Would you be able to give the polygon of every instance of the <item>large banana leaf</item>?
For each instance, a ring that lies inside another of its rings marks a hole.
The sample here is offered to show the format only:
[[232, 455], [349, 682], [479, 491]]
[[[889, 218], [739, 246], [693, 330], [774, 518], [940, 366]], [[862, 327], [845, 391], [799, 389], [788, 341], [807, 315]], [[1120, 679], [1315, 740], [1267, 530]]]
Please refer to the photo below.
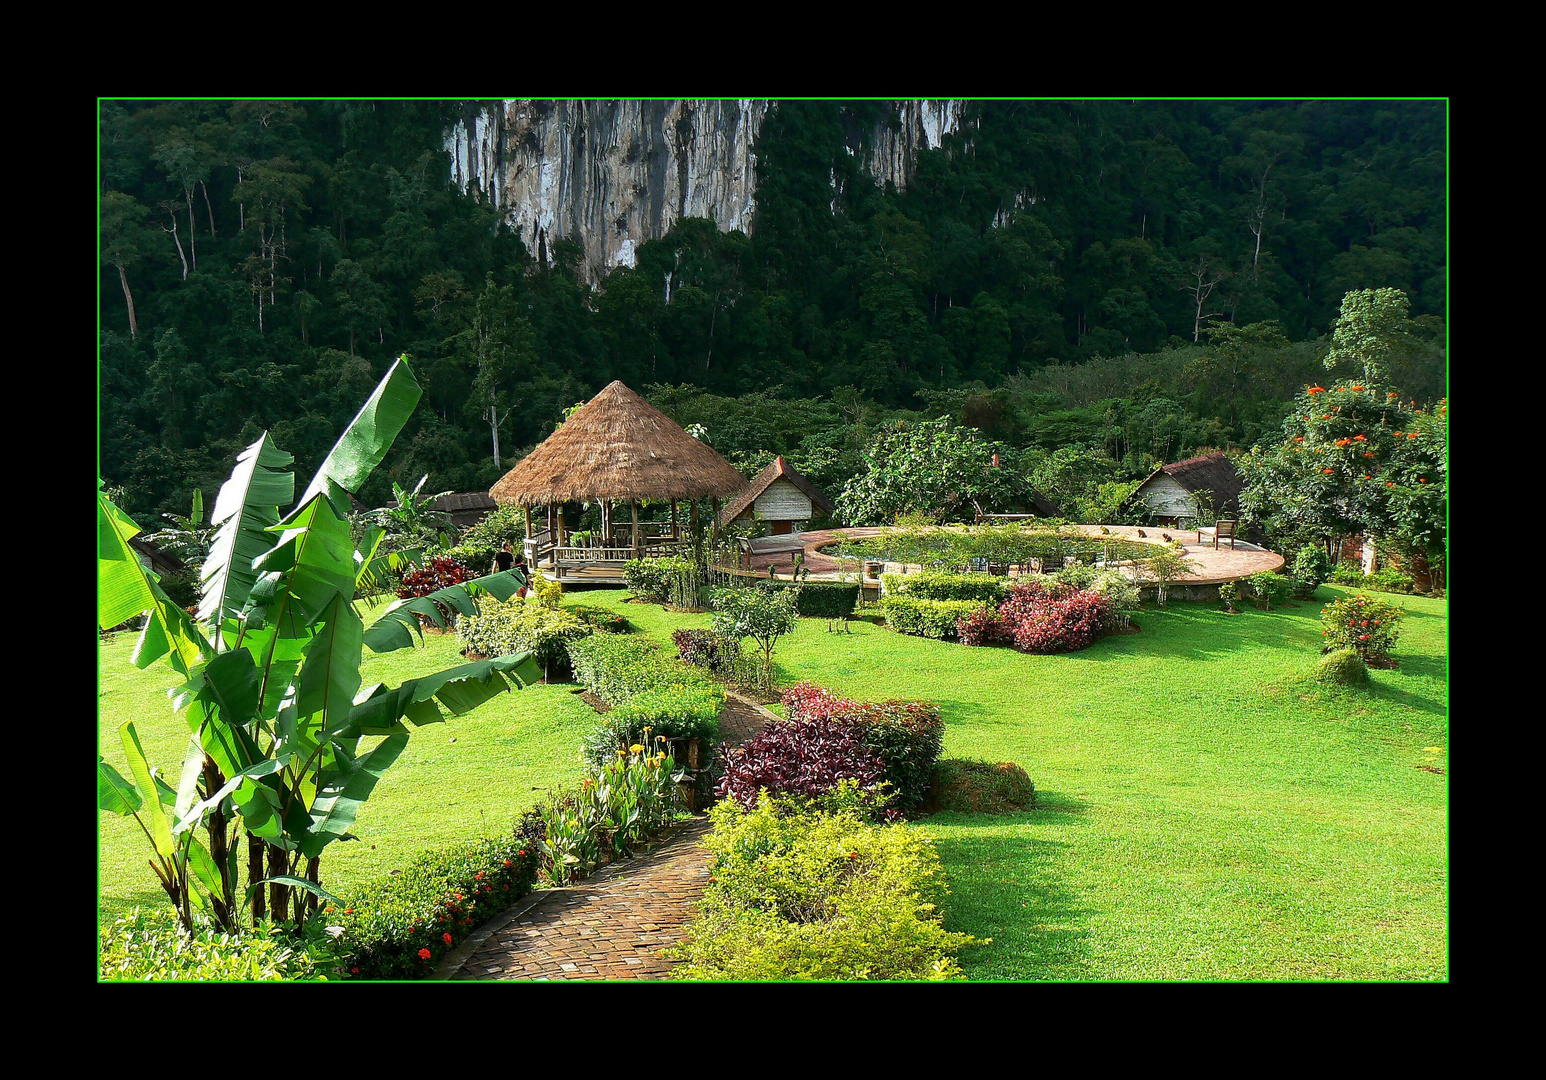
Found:
[[213, 630], [238, 617], [258, 576], [252, 563], [272, 547], [275, 539], [268, 529], [279, 521], [279, 508], [290, 504], [294, 496], [293, 456], [276, 448], [267, 432], [238, 455], [237, 465], [219, 492], [210, 522], [217, 529], [203, 567], [203, 585], [199, 616]]
[[[169, 820], [165, 812], [132, 720], [124, 722], [119, 728], [120, 740], [127, 758], [131, 773], [142, 796], [142, 807], [145, 811], [146, 825], [152, 843], [158, 854], [165, 858], [171, 857], [175, 851]], [[99, 767], [99, 802], [101, 771]]]
[[170, 653], [174, 668], [186, 676], [212, 650], [188, 615], [167, 597], [149, 575], [127, 540], [140, 532], [138, 526], [121, 511], [99, 489], [97, 503], [99, 567], [98, 596], [100, 629], [109, 629], [143, 612], [150, 613], [130, 661], [142, 669]]
[[457, 716], [510, 688], [508, 680], [513, 680], [517, 689], [541, 680], [542, 671], [528, 651], [472, 663], [406, 682], [393, 690], [378, 683], [358, 695], [342, 736], [384, 734], [401, 730], [400, 723], [404, 718], [417, 725], [443, 720], [436, 699]]
[[99, 810], [113, 813], [122, 816], [127, 816], [140, 808], [144, 801], [135, 785], [122, 775], [99, 755], [98, 766], [98, 800]]
[[411, 415], [422, 393], [405, 359], [400, 357], [391, 367], [360, 411], [340, 437], [301, 498], [302, 503], [319, 494], [324, 494], [341, 517], [350, 513], [350, 494], [357, 492], [371, 472], [379, 465], [392, 443]]
[[438, 590], [426, 596], [397, 601], [385, 608], [364, 635], [364, 644], [374, 652], [381, 653], [412, 647], [415, 643], [415, 635], [423, 636], [418, 616], [422, 615], [438, 626], [443, 627], [447, 624], [441, 604], [463, 614], [472, 615], [477, 613], [475, 598], [480, 592], [486, 592], [505, 602], [526, 584], [526, 579], [518, 570], [498, 572]]
[[280, 636], [288, 638], [310, 637], [312, 626], [337, 596], [352, 602], [355, 588], [353, 549], [348, 520], [337, 513], [326, 498], [314, 494], [282, 522], [269, 528], [281, 534], [273, 547], [258, 559], [254, 567], [265, 576], [277, 572], [275, 594], [268, 604], [267, 621]]
[[353, 825], [360, 806], [368, 797], [387, 768], [395, 761], [407, 744], [408, 736], [405, 732], [387, 737], [370, 752], [350, 762], [344, 768], [324, 774], [312, 806], [310, 827], [300, 844], [301, 853], [309, 858], [318, 856], [327, 843], [339, 838]]

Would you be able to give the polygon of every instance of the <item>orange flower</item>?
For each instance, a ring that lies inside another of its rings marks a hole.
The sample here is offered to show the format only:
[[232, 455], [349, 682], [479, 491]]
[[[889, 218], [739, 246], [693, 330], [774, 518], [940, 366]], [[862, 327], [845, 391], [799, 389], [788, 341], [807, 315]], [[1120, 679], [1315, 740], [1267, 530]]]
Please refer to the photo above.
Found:
[[1293, 441], [1298, 442], [1303, 442], [1305, 437], [1301, 436], [1297, 436], [1299, 437], [1294, 437]]
[[1307, 392], [1311, 394], [1323, 393], [1326, 392], [1325, 388], [1317, 385], [1309, 388]]
[[428, 948], [421, 948], [418, 953], [419, 959], [426, 961], [431, 959], [432, 954]]
[[1392, 482], [1387, 482], [1386, 486], [1389, 487], [1394, 487], [1396, 483]]
[[1328, 467], [1322, 470], [1326, 474], [1330, 474], [1334, 472], [1333, 468]]
[[1365, 388], [1361, 385], [1354, 385], [1350, 388], [1356, 392], [1362, 392]]
[[1413, 432], [1407, 434], [1407, 439], [1414, 439], [1417, 437], [1417, 433]]
[[1360, 434], [1353, 437], [1353, 441], [1367, 441], [1367, 437], [1363, 434]]
[[442, 935], [442, 939], [448, 947], [454, 942], [451, 934], [448, 932]]
[[1362, 455], [1366, 458], [1373, 457], [1376, 455], [1372, 451], [1368, 451]]

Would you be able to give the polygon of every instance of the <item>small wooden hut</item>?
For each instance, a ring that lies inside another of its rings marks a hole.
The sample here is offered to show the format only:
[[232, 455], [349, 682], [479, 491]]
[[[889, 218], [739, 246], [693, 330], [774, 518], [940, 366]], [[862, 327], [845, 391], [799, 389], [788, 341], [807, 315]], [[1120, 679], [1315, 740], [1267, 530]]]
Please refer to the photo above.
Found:
[[[676, 503], [688, 500], [693, 532], [697, 529], [697, 499], [713, 498], [716, 517], [719, 499], [733, 496], [746, 486], [743, 476], [711, 447], [687, 434], [678, 424], [619, 381], [614, 381], [572, 414], [558, 430], [523, 459], [489, 490], [497, 503], [526, 507], [527, 559], [534, 566], [547, 559], [558, 577], [573, 568], [616, 566], [624, 560], [677, 549], [682, 542]], [[599, 503], [602, 514], [601, 542], [573, 545], [562, 516], [564, 503]], [[638, 505], [643, 501], [671, 503], [670, 524], [641, 529]], [[632, 520], [619, 528], [613, 518], [618, 505], [629, 507]], [[546, 508], [547, 520], [534, 529], [532, 508]]]
[[1156, 525], [1185, 528], [1195, 524], [1206, 508], [1217, 518], [1237, 519], [1239, 511], [1238, 498], [1244, 484], [1228, 455], [1219, 451], [1160, 466], [1134, 492], [1130, 498], [1146, 503]]
[[720, 517], [722, 525], [737, 520], [759, 520], [767, 522], [771, 534], [780, 535], [802, 532], [817, 509], [827, 516], [835, 511], [834, 501], [780, 456], [765, 468], [733, 499], [726, 506]]

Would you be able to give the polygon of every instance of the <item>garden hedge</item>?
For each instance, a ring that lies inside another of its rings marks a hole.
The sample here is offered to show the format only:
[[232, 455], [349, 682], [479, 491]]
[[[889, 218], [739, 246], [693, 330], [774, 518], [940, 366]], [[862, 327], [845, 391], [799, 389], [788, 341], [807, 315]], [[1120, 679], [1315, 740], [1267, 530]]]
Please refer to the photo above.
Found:
[[800, 616], [832, 619], [846, 617], [852, 613], [856, 605], [861, 585], [857, 582], [819, 581], [794, 581], [772, 580], [758, 585], [770, 585], [776, 589], [796, 589], [796, 611]]
[[957, 637], [957, 626], [961, 619], [984, 608], [984, 602], [965, 600], [937, 600], [923, 599], [904, 594], [883, 596], [881, 604], [888, 628], [900, 633], [940, 640]]
[[1007, 594], [1008, 579], [981, 573], [951, 573], [939, 571], [923, 571], [907, 575], [885, 574], [882, 579], [887, 595], [903, 595], [921, 599], [967, 601], [996, 604]]

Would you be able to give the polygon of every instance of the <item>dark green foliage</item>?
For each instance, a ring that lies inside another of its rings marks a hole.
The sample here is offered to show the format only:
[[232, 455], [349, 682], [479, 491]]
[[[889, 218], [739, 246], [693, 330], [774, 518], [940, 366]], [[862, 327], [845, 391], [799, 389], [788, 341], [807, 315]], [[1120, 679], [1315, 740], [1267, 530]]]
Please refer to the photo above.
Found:
[[1298, 551], [1292, 565], [1292, 576], [1307, 587], [1310, 592], [1327, 581], [1331, 574], [1330, 560], [1322, 546], [1317, 544], [1307, 544]]
[[1354, 648], [1340, 648], [1326, 654], [1320, 658], [1317, 668], [1317, 676], [1320, 681], [1345, 686], [1366, 686], [1370, 681], [1367, 664]]
[[796, 610], [799, 616], [833, 619], [844, 617], [853, 613], [860, 588], [859, 582], [793, 581], [776, 580], [766, 583], [758, 583], [762, 587], [796, 590]]
[[[370, 507], [428, 472], [430, 490], [481, 491], [560, 420], [563, 410], [616, 377], [651, 395], [677, 420], [706, 424], [713, 445], [748, 471], [781, 453], [832, 495], [860, 471], [869, 440], [893, 421], [951, 420], [1010, 448], [1098, 450], [1100, 467], [1080, 471], [1028, 461], [1018, 475], [1046, 475], [1066, 516], [1106, 516], [1153, 459], [1174, 460], [1203, 446], [1250, 445], [1282, 424], [1287, 399], [1319, 370], [1321, 346], [1347, 290], [1394, 286], [1409, 296], [1413, 332], [1387, 360], [1390, 380], [1424, 401], [1444, 393], [1446, 115], [1443, 102], [968, 101], [959, 131], [919, 157], [905, 192], [877, 186], [862, 170], [890, 106], [877, 102], [779, 102], [757, 139], [756, 216], [750, 236], [686, 218], [591, 290], [573, 242], [551, 243], [544, 263], [502, 222], [503, 210], [452, 185], [443, 135], [461, 104], [411, 101], [120, 101], [99, 105], [101, 471], [128, 491], [128, 512], [185, 511], [193, 488], [214, 489], [232, 452], [268, 428], [309, 472], [390, 359], [406, 351], [424, 376], [424, 400], [385, 467], [358, 496]], [[1187, 290], [1197, 272], [1219, 279], [1203, 320]], [[502, 462], [496, 467], [485, 409], [501, 410]]]
[[350, 978], [421, 978], [432, 974], [440, 959], [484, 922], [532, 890], [539, 862], [537, 848], [514, 833], [505, 837], [477, 840], [426, 852], [398, 872], [378, 879], [346, 898], [343, 910], [330, 909], [327, 916], [345, 929], [335, 945]]
[[1035, 803], [1035, 786], [1023, 768], [1011, 762], [990, 763], [985, 761], [958, 759], [943, 759], [938, 762], [934, 770], [932, 787], [926, 809], [947, 812], [1002, 814], [1025, 810]]

